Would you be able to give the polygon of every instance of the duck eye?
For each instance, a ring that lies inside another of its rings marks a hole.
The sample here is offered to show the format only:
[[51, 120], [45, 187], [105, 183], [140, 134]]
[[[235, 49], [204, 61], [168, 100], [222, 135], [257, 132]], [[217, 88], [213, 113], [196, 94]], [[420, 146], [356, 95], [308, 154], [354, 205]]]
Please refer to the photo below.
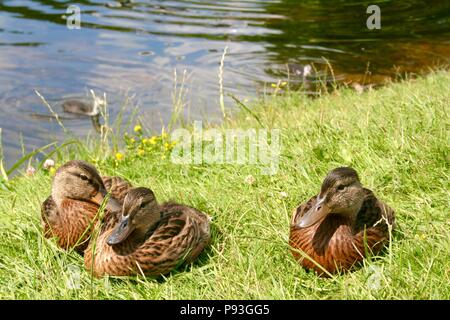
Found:
[[337, 188], [338, 191], [341, 191], [345, 189], [347, 187], [344, 185], [339, 185]]
[[82, 174], [80, 176], [81, 180], [85, 181], [89, 180], [87, 176]]
[[146, 203], [142, 202], [140, 205], [140, 207], [141, 209], [145, 207], [146, 205]]

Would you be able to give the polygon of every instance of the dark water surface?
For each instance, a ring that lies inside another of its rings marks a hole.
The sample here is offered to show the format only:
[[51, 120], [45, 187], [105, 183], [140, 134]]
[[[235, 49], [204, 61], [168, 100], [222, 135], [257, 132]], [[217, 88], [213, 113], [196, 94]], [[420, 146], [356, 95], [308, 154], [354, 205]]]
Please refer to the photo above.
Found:
[[[121, 1], [8, 0], [0, 2], [0, 126], [3, 132], [3, 146], [9, 166], [21, 155], [21, 135], [28, 151], [61, 137], [61, 128], [48, 117], [49, 112], [33, 91], [38, 89], [64, 119], [64, 125], [78, 135], [86, 135], [92, 128], [90, 118], [64, 114], [60, 103], [65, 99], [88, 96], [88, 89], [93, 89], [99, 94], [106, 92], [113, 117], [117, 113], [125, 95], [133, 94], [150, 127], [158, 130], [171, 113], [175, 68], [180, 80], [183, 70], [187, 69], [186, 93], [185, 97], [192, 119], [208, 116], [212, 120], [220, 118], [218, 69], [224, 47], [228, 46], [224, 72], [224, 90], [242, 98], [253, 97], [264, 90], [264, 86], [287, 78], [287, 69], [301, 70], [303, 66], [313, 64], [319, 70], [325, 70], [325, 58], [332, 64], [336, 79], [356, 83], [368, 82], [382, 83], [399, 72], [420, 72], [434, 66], [448, 63], [450, 58], [450, 1], [357, 1], [317, 0], [295, 1], [291, 0], [191, 1]], [[81, 30], [69, 30], [64, 17], [68, 5], [77, 4], [81, 10]], [[381, 9], [381, 30], [369, 30], [366, 26], [368, 4], [377, 4]], [[363, 78], [368, 68], [372, 76]], [[309, 81], [315, 80], [312, 74]]]

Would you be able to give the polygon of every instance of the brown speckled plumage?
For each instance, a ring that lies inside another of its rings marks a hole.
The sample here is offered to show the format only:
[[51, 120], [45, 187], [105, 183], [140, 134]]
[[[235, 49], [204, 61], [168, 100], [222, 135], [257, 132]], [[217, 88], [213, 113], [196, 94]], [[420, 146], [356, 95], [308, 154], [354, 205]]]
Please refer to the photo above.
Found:
[[56, 237], [58, 246], [64, 249], [69, 249], [76, 246], [76, 250], [81, 253], [86, 249], [88, 242], [88, 238], [96, 221], [96, 217], [99, 206], [93, 203], [81, 201], [69, 200], [63, 201], [60, 208], [57, 207], [51, 196], [44, 201], [41, 208], [42, 225], [45, 238]]
[[132, 187], [131, 183], [124, 179], [116, 176], [103, 176], [102, 179], [106, 189], [106, 191], [110, 193], [112, 197], [113, 197], [119, 201], [119, 202], [123, 202], [124, 199], [127, 193]]
[[298, 222], [303, 216], [307, 212], [316, 205], [318, 196], [314, 197], [294, 210], [290, 228], [290, 236], [289, 243], [292, 248], [291, 252], [304, 268], [314, 270], [322, 275], [326, 275], [321, 268], [297, 251], [301, 251], [323, 267], [331, 274], [349, 270], [357, 263], [362, 261], [366, 255], [366, 250], [375, 254], [381, 250], [389, 239], [388, 224], [394, 227], [394, 213], [392, 209], [376, 198], [372, 191], [363, 188], [363, 202], [355, 218], [337, 214], [331, 213], [317, 223], [305, 228], [298, 227]]
[[134, 239], [133, 234], [120, 244], [108, 245], [107, 240], [118, 223], [117, 217], [112, 215], [107, 217], [95, 244], [95, 255], [93, 256], [94, 245], [91, 243], [85, 253], [85, 267], [98, 277], [106, 274], [120, 276], [124, 276], [143, 273], [152, 276], [166, 274], [184, 262], [192, 262], [203, 250], [208, 244], [210, 239], [209, 222], [209, 217], [196, 209], [174, 203], [166, 203], [159, 206], [160, 220], [155, 226], [149, 229], [143, 239]]

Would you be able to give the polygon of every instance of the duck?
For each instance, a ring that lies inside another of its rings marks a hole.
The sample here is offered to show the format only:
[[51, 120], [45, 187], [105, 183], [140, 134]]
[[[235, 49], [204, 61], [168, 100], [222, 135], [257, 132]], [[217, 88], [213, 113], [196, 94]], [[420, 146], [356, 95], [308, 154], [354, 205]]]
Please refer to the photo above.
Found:
[[106, 96], [101, 97], [97, 96], [93, 90], [90, 90], [92, 97], [92, 103], [83, 101], [78, 99], [68, 99], [62, 102], [62, 108], [64, 112], [71, 114], [75, 114], [81, 116], [90, 116], [92, 124], [96, 132], [101, 133], [102, 131], [102, 126], [100, 120], [101, 110], [107, 107]]
[[105, 206], [105, 211], [120, 214], [121, 206], [120, 199], [123, 199], [128, 189], [131, 189], [131, 184], [127, 181], [119, 177], [112, 177], [106, 176], [102, 178], [94, 166], [87, 162], [80, 160], [72, 160], [59, 167], [55, 174], [53, 181], [51, 195], [41, 204], [41, 221], [44, 237], [49, 238], [56, 237], [58, 246], [67, 250], [72, 248], [79, 253], [83, 253], [87, 246], [88, 240], [96, 221], [98, 218], [98, 210], [104, 201], [107, 194], [111, 194]]
[[64, 112], [69, 113], [94, 117], [100, 115], [101, 109], [106, 107], [107, 103], [105, 94], [103, 97], [98, 97], [92, 89], [90, 91], [92, 98], [92, 103], [87, 102], [77, 99], [70, 99], [63, 101], [62, 106]]
[[81, 115], [92, 116], [96, 116], [100, 113], [99, 108], [97, 103], [91, 104], [85, 102], [80, 100], [72, 99], [68, 99], [70, 100], [66, 100], [62, 103], [62, 107], [64, 111], [64, 112], [69, 113]]
[[325, 178], [321, 186], [320, 193], [294, 209], [290, 225], [289, 246], [294, 257], [306, 270], [312, 270], [321, 276], [327, 277], [352, 270], [366, 258], [367, 253], [378, 254], [390, 240], [390, 236], [395, 227], [395, 211], [385, 203], [378, 199], [372, 191], [362, 186], [357, 171], [349, 167], [339, 167], [330, 171]]
[[147, 276], [155, 276], [166, 275], [182, 264], [191, 264], [210, 243], [210, 219], [208, 215], [194, 208], [173, 202], [158, 203], [152, 190], [144, 187], [132, 188], [126, 195], [122, 207], [121, 217], [110, 213], [100, 228], [96, 241], [91, 241], [85, 252], [84, 260], [86, 269], [97, 278], [105, 275], [118, 276], [130, 276], [139, 274]]

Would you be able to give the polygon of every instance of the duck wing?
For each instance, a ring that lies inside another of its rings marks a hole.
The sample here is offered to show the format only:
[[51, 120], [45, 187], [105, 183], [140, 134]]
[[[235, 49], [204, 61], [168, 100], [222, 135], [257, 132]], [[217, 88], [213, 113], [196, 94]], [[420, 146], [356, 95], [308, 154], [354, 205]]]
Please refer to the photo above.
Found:
[[52, 196], [50, 196], [42, 203], [41, 208], [41, 223], [44, 233], [44, 237], [48, 238], [52, 236], [52, 230], [53, 228], [57, 223], [59, 219], [60, 215], [56, 204], [52, 198]]
[[148, 274], [166, 274], [184, 262], [190, 263], [195, 260], [198, 256], [209, 243], [210, 239], [210, 228], [208, 216], [194, 208], [176, 204], [177, 203], [163, 203], [161, 213], [162, 217], [161, 221], [151, 235], [137, 252], [136, 260], [140, 265], [144, 272]]
[[132, 187], [132, 184], [128, 181], [122, 178], [115, 176], [103, 176], [102, 179], [106, 189], [106, 191], [110, 193], [112, 197], [119, 201], [119, 202], [123, 202], [125, 197], [128, 192]]
[[378, 199], [376, 197], [372, 191], [368, 189], [364, 189], [365, 194], [365, 198], [361, 208], [359, 212], [356, 219], [356, 231], [358, 232], [364, 230], [364, 228], [375, 228], [383, 234], [387, 236], [389, 231], [389, 226], [391, 226], [393, 231], [395, 227], [395, 214], [394, 210], [385, 203]]

